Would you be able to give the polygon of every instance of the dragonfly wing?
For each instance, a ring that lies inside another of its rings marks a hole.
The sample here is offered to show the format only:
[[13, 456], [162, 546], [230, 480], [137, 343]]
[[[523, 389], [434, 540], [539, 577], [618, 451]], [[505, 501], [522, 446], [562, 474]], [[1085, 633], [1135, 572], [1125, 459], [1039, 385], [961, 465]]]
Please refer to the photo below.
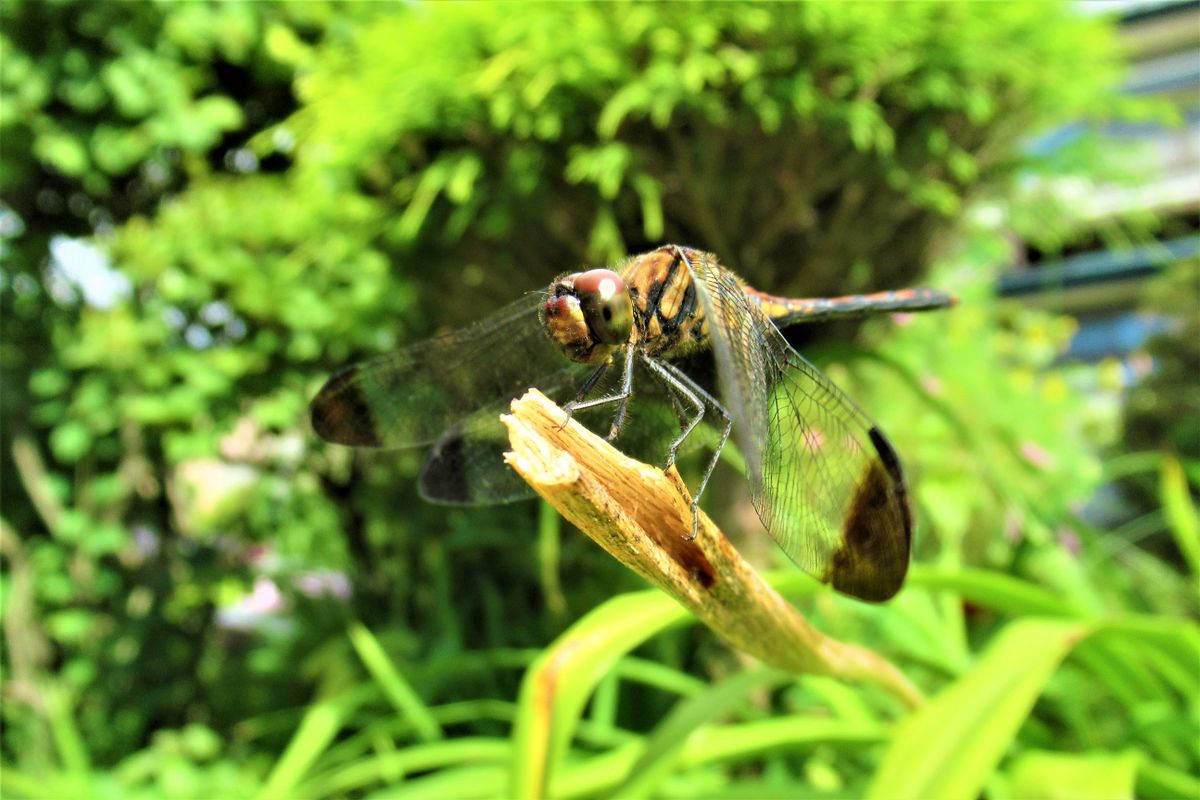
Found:
[[693, 277], [698, 300], [703, 311], [710, 345], [716, 366], [719, 393], [734, 423], [733, 434], [746, 461], [747, 471], [753, 485], [762, 481], [762, 450], [770, 432], [767, 410], [768, 391], [773, 365], [765, 328], [771, 324], [747, 298], [744, 286], [734, 274], [712, 261], [705, 255], [689, 251], [685, 254], [685, 262]]
[[[509, 412], [510, 398], [504, 398], [488, 404], [447, 430], [434, 445], [422, 469], [419, 479], [419, 492], [428, 501], [451, 505], [480, 505], [501, 504], [532, 498], [535, 493], [504, 460], [504, 453], [510, 449], [507, 429], [499, 417]], [[537, 387], [551, 399], [561, 403], [572, 397], [582, 379], [576, 366], [559, 356], [558, 371], [538, 380]]]
[[[443, 504], [474, 505], [505, 503], [532, 497], [532, 491], [502, 459], [509, 447], [506, 429], [499, 419], [514, 398], [534, 386], [560, 405], [573, 399], [593, 367], [569, 362], [545, 333], [537, 314], [541, 295], [527, 296], [472, 326], [351, 367], [332, 377], [310, 404], [313, 429], [325, 440], [353, 446], [400, 447], [433, 444], [418, 481], [423, 498]], [[615, 443], [633, 457], [660, 462], [678, 426], [654, 380], [638, 373], [628, 419]], [[597, 432], [607, 433], [617, 406], [605, 405], [579, 412], [575, 418]], [[621, 370], [612, 368], [589, 396], [600, 397], [617, 392]]]
[[688, 264], [696, 280], [698, 297], [706, 316], [721, 396], [734, 422], [734, 433], [746, 462], [753, 502], [765, 527], [789, 557], [805, 570], [842, 592], [867, 600], [885, 600], [897, 592], [907, 571], [912, 523], [906, 489], [898, 457], [882, 433], [842, 391], [790, 346], [771, 322], [750, 302], [740, 281], [725, 269], [702, 256]]
[[508, 410], [507, 403], [497, 403], [482, 410], [445, 432], [432, 449], [420, 473], [418, 487], [422, 497], [431, 502], [450, 505], [479, 505], [502, 504], [532, 498], [535, 493], [503, 459], [503, 455], [510, 447], [506, 429], [499, 417]]
[[[504, 453], [511, 449], [506, 428], [499, 417], [508, 411], [508, 400], [488, 405], [448, 430], [434, 445], [420, 475], [419, 486], [422, 497], [433, 502], [455, 505], [501, 504], [529, 498], [535, 493], [503, 460]], [[629, 403], [627, 415], [614, 444], [629, 456], [653, 463], [662, 463], [672, 440], [679, 434], [680, 420], [660, 382], [638, 368], [634, 376], [634, 394]], [[538, 388], [552, 400], [561, 405], [575, 398], [584, 381], [573, 365], [539, 381]], [[573, 415], [574, 419], [600, 435], [607, 435], [617, 412], [616, 403], [580, 410]], [[619, 389], [621, 369], [614, 364], [594, 387], [589, 397], [612, 396]]]
[[539, 386], [539, 380], [570, 365], [543, 330], [537, 315], [542, 296], [532, 293], [471, 326], [350, 367], [333, 376], [311, 402], [311, 417], [314, 431], [325, 440], [340, 444], [374, 447], [404, 447], [439, 442], [444, 433], [480, 409], [498, 404], [501, 408], [529, 387]]
[[908, 568], [912, 526], [911, 510], [899, 458], [884, 435], [859, 408], [820, 371], [789, 346], [776, 331], [775, 351], [777, 355], [770, 393], [770, 433], [763, 448], [761, 481], [752, 484], [752, 496], [761, 520], [787, 554], [802, 567], [840, 591], [866, 600], [883, 601], [894, 595], [902, 584]]

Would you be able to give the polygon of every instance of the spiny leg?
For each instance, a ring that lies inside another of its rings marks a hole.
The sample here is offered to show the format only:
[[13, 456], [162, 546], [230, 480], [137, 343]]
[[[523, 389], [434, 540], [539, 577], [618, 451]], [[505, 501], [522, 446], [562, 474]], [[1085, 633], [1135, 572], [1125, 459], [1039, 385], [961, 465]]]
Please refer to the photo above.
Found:
[[614, 441], [619, 435], [624, 426], [632, 393], [632, 389], [635, 349], [631, 344], [626, 351], [626, 360], [622, 388], [623, 394], [620, 398], [617, 412], [612, 423], [606, 440], [610, 442]]
[[599, 381], [608, 371], [610, 363], [606, 363], [601, 365], [591, 373], [581, 386], [573, 400], [565, 404], [563, 408], [566, 415], [563, 423], [559, 426], [559, 430], [563, 429], [572, 417], [575, 409], [594, 388]]
[[668, 469], [674, 464], [678, 450], [690, 434], [703, 419], [705, 411], [704, 402], [684, 383], [675, 376], [678, 371], [669, 370], [666, 363], [659, 361], [648, 356], [644, 356], [644, 360], [648, 367], [666, 383], [668, 387], [691, 403], [696, 413], [688, 422], [680, 434], [669, 447], [668, 456], [664, 469]]
[[606, 437], [607, 442], [613, 442], [619, 436], [624, 425], [628, 409], [630, 397], [626, 396], [619, 403], [617, 412], [610, 427], [610, 431]]
[[692, 539], [698, 534], [698, 508], [699, 500], [705, 490], [708, 483], [731, 433], [733, 423], [730, 415], [721, 403], [712, 395], [700, 386], [687, 374], [670, 363], [662, 364], [668, 371], [672, 372], [678, 381], [686, 385], [695, 393], [709, 404], [721, 417], [723, 421], [722, 436], [715, 448], [692, 500], [693, 518], [693, 528]]
[[724, 420], [722, 435], [706, 468], [700, 483], [691, 500], [691, 508], [693, 515], [692, 531], [689, 540], [695, 539], [698, 534], [699, 518], [699, 502], [732, 430], [732, 419], [720, 402], [681, 370], [667, 362], [658, 362], [645, 356], [644, 359], [654, 372], [664, 379], [668, 386], [692, 402], [697, 407], [697, 413], [670, 447], [667, 468], [673, 465], [678, 449], [703, 418], [706, 403], [714, 409]]
[[633, 372], [635, 349], [632, 345], [627, 345], [625, 352], [625, 362], [620, 389], [615, 394], [591, 400], [582, 400], [595, 386], [602, 375], [606, 373], [608, 365], [603, 365], [590, 375], [575, 399], [563, 408], [567, 415], [559, 429], [565, 427], [576, 411], [613, 403], [619, 403], [618, 411], [609, 434], [609, 441], [615, 438], [623, 424], [629, 400], [632, 394]]

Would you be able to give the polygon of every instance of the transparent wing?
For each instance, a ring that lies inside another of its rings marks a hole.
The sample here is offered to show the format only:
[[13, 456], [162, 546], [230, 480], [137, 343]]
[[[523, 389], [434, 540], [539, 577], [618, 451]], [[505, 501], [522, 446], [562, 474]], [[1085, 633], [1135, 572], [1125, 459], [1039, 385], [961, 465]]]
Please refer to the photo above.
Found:
[[501, 454], [507, 449], [507, 434], [498, 419], [513, 399], [532, 386], [559, 397], [590, 371], [567, 360], [546, 335], [537, 315], [541, 294], [529, 294], [471, 326], [350, 367], [333, 376], [311, 402], [311, 420], [316, 433], [330, 442], [354, 446], [391, 448], [434, 444], [418, 481], [421, 494], [431, 501], [452, 504], [492, 504], [532, 497], [532, 492], [504, 462]]
[[350, 367], [333, 376], [311, 402], [311, 417], [314, 431], [329, 442], [356, 446], [403, 447], [433, 443], [480, 408], [507, 405], [508, 401], [553, 375], [557, 379], [587, 373], [588, 367], [572, 365], [550, 341], [538, 319], [539, 294], [529, 294], [471, 326]]
[[508, 412], [508, 402], [497, 402], [482, 409], [445, 432], [432, 449], [420, 473], [418, 485], [421, 496], [432, 502], [454, 505], [478, 505], [499, 504], [532, 498], [535, 493], [503, 459], [503, 455], [509, 448], [507, 432], [500, 420], [500, 415]]
[[912, 521], [900, 462], [889, 442], [857, 406], [815, 367], [794, 350], [776, 332], [778, 351], [768, 400], [770, 433], [761, 450], [762, 480], [751, 490], [759, 517], [787, 554], [802, 567], [843, 592], [868, 600], [887, 600], [899, 590], [908, 568]]
[[802, 568], [843, 592], [868, 600], [885, 600], [899, 589], [907, 569], [912, 522], [900, 462], [887, 440], [859, 408], [824, 375], [789, 346], [780, 333], [749, 300], [738, 278], [705, 256], [689, 252], [689, 264], [706, 318], [722, 398], [734, 422], [734, 433], [747, 464], [753, 502], [764, 525], [786, 554]]
[[[548, 338], [538, 317], [539, 294], [530, 294], [469, 327], [350, 367], [333, 376], [311, 402], [311, 417], [314, 430], [327, 441], [354, 446], [393, 448], [433, 444], [418, 483], [423, 497], [438, 503], [471, 505], [503, 503], [532, 497], [532, 491], [502, 460], [508, 445], [507, 432], [499, 419], [514, 398], [534, 386], [560, 405], [573, 399], [594, 367], [571, 363]], [[658, 381], [640, 371], [635, 374], [635, 395], [616, 445], [632, 457], [660, 463], [678, 429], [677, 417]], [[596, 431], [606, 435], [617, 407], [602, 406], [580, 412], [576, 419]], [[621, 370], [614, 368], [593, 388], [592, 398], [615, 393]]]
[[[508, 399], [487, 405], [452, 427], [436, 442], [421, 472], [418, 488], [425, 499], [443, 504], [470, 505], [506, 503], [533, 497], [533, 490], [503, 461], [503, 454], [510, 449], [506, 428], [500, 420], [500, 415], [508, 412]], [[681, 430], [680, 413], [663, 384], [639, 366], [634, 373], [634, 394], [630, 401], [627, 415], [614, 444], [629, 456], [650, 463], [663, 464], [669, 445]], [[560, 405], [575, 398], [586, 377], [573, 368], [567, 368], [538, 382], [538, 389]], [[577, 411], [573, 418], [600, 435], [607, 435], [617, 412], [615, 403]], [[602, 397], [614, 394], [620, 381], [620, 368], [614, 364], [592, 390], [591, 397]]]
[[698, 299], [703, 311], [710, 346], [716, 366], [719, 394], [734, 422], [733, 434], [744, 457], [751, 482], [756, 485], [762, 482], [762, 454], [764, 445], [771, 433], [768, 412], [768, 390], [776, 368], [777, 358], [766, 329], [774, 330], [758, 308], [751, 304], [742, 283], [735, 275], [704, 255], [693, 251], [685, 251], [685, 263], [692, 275]]

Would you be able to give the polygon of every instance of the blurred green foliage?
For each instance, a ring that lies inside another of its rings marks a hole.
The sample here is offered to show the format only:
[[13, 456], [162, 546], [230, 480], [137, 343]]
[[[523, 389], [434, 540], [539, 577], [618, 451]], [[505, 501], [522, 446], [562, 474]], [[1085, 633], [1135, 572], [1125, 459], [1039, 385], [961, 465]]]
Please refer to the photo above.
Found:
[[[930, 793], [892, 737], [900, 712], [887, 697], [822, 680], [754, 676], [701, 630], [681, 629], [683, 615], [595, 551], [525, 505], [479, 511], [434, 509], [415, 497], [420, 453], [357, 454], [317, 444], [303, 425], [306, 400], [333, 367], [467, 320], [579, 263], [597, 264], [671, 240], [708, 249], [761, 288], [812, 295], [914, 282], [937, 255], [935, 282], [961, 291], [962, 307], [941, 317], [867, 323], [854, 347], [808, 350], [891, 434], [911, 471], [922, 529], [912, 587], [886, 609], [847, 602], [792, 575], [784, 583], [824, 629], [879, 646], [931, 694], [971, 682], [976, 731], [992, 731], [952, 778], [995, 797], [1026, 796], [1087, 770], [1103, 791], [1165, 797], [1197, 792], [1196, 635], [1194, 575], [1082, 521], [1077, 509], [1107, 478], [1099, 456], [1115, 440], [1117, 397], [1085, 400], [1052, 365], [1071, 332], [1069, 321], [994, 305], [988, 282], [1007, 254], [997, 228], [963, 218], [971, 200], [1010, 196], [1014, 176], [1049, 167], [1016, 150], [1021, 136], [1057, 121], [1131, 112], [1112, 91], [1120, 69], [1110, 29], [1059, 4], [609, 4], [53, 3], [7, 1], [0, 38], [0, 129], [4, 264], [0, 303], [3, 392], [4, 792], [16, 796], [349, 796], [408, 778], [405, 791], [433, 796], [503, 796], [547, 754], [525, 735], [530, 715], [553, 713], [579, 732], [560, 762], [542, 766], [556, 795], [611, 792], [635, 765], [644, 777], [626, 791], [693, 796], [862, 795], [878, 773]], [[613, 668], [570, 679], [587, 712], [538, 707], [527, 689], [575, 636], [609, 637]], [[71, 236], [93, 236], [117, 274], [103, 299], [48, 254]], [[1195, 552], [1195, 511], [1180, 480], [1163, 480], [1167, 524], [1183, 552]], [[993, 664], [1015, 664], [1028, 646], [1045, 647], [1015, 690]], [[709, 497], [730, 520], [745, 506], [729, 475]], [[916, 728], [963, 737], [936, 716], [965, 710], [935, 702]], [[614, 625], [633, 609], [648, 621], [639, 631]], [[719, 720], [696, 712], [712, 702], [731, 711]]]
[[[1163, 449], [1179, 454], [1192, 471], [1190, 477], [1193, 485], [1200, 485], [1200, 398], [1194, 390], [1196, 364], [1200, 362], [1200, 317], [1194, 311], [1200, 307], [1200, 260], [1191, 259], [1176, 265], [1164, 279], [1147, 287], [1142, 302], [1144, 308], [1177, 315], [1181, 322], [1149, 343], [1146, 354], [1154, 358], [1156, 369], [1133, 390], [1124, 410], [1124, 440], [1133, 451]], [[1154, 508], [1155, 480], [1147, 481], [1132, 480], [1144, 507]]]

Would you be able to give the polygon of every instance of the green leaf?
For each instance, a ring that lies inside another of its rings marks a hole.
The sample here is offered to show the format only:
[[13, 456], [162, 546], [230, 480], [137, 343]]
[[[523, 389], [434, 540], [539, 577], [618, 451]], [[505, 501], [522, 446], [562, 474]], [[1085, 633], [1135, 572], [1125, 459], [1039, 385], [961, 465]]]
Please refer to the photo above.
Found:
[[1140, 766], [1138, 778], [1139, 796], [1149, 797], [1192, 798], [1200, 797], [1200, 780], [1195, 775], [1147, 759]]
[[631, 83], [622, 87], [608, 98], [600, 114], [596, 127], [598, 135], [603, 139], [611, 139], [616, 135], [623, 120], [634, 110], [642, 110], [648, 105], [651, 98], [651, 92], [644, 83]]
[[514, 751], [511, 792], [513, 797], [540, 797], [562, 758], [578, 724], [584, 707], [595, 686], [622, 656], [665, 628], [686, 621], [691, 616], [672, 599], [657, 591], [620, 595], [598, 607], [574, 625], [540, 656], [527, 672], [520, 691], [518, 714], [513, 733]]
[[220, 752], [222, 744], [220, 736], [210, 728], [198, 723], [192, 723], [185, 726], [180, 732], [180, 745], [190, 757], [199, 760], [205, 760], [217, 757]]
[[6, 797], [21, 797], [30, 800], [61, 800], [65, 797], [82, 797], [91, 795], [90, 788], [86, 780], [75, 778], [68, 774], [47, 774], [43, 771], [27, 773], [15, 769], [11, 763], [0, 763], [0, 791]]
[[479, 158], [471, 154], [464, 154], [451, 168], [445, 191], [448, 198], [456, 204], [466, 203], [471, 198], [475, 188], [476, 182], [483, 171], [483, 165]]
[[87, 745], [76, 720], [74, 702], [70, 694], [63, 684], [56, 683], [47, 683], [42, 688], [41, 697], [44, 704], [44, 712], [52, 733], [60, 761], [68, 774], [83, 787], [91, 772], [91, 757], [88, 751]]
[[1135, 782], [1140, 758], [1136, 752], [1079, 754], [1034, 751], [1020, 755], [1011, 768], [1011, 797], [1023, 800], [1075, 800], [1082, 797], [1091, 800], [1131, 800], [1135, 795]]
[[154, 144], [151, 139], [138, 129], [131, 130], [111, 125], [102, 124], [97, 126], [91, 138], [91, 148], [93, 156], [98, 167], [111, 175], [121, 175], [145, 160]]
[[54, 530], [55, 535], [60, 541], [78, 544], [89, 534], [95, 523], [93, 517], [77, 508], [65, 508], [59, 517]]
[[129, 531], [121, 525], [105, 524], [99, 524], [80, 538], [81, 551], [93, 557], [103, 556], [118, 552], [128, 544], [131, 538]]
[[215, 131], [225, 131], [239, 128], [243, 122], [242, 110], [239, 105], [228, 97], [215, 95], [202, 98], [196, 101], [194, 112], [204, 123]]
[[427, 741], [442, 738], [442, 729], [418, 694], [408, 682], [395, 668], [375, 636], [361, 623], [355, 622], [348, 628], [348, 636], [356, 652], [383, 693], [401, 715], [411, 722], [419, 738]]
[[638, 798], [651, 796], [672, 767], [676, 764], [690, 735], [707, 723], [714, 721], [745, 700], [748, 693], [763, 686], [794, 680], [793, 676], [773, 670], [753, 669], [740, 672], [678, 703], [648, 737], [643, 754], [629, 771], [625, 781], [615, 792], [621, 798]]
[[661, 199], [661, 195], [658, 183], [653, 177], [645, 173], [639, 173], [631, 178], [632, 186], [640, 198], [643, 223], [643, 232], [648, 240], [655, 241], [661, 239], [664, 231], [664, 218]]
[[978, 796], [1044, 687], [1070, 649], [1091, 629], [1084, 623], [1029, 619], [1010, 624], [999, 634], [976, 665], [917, 712], [898, 725], [886, 754], [872, 782], [867, 796], [884, 800], [932, 800]]
[[440, 741], [411, 746], [394, 752], [386, 752], [368, 757], [356, 759], [307, 784], [300, 790], [279, 795], [286, 797], [341, 797], [352, 791], [381, 783], [398, 785], [410, 773], [437, 770], [443, 767], [455, 768], [461, 765], [480, 764], [499, 765], [510, 756], [511, 746], [508, 741], [482, 737], [463, 737], [448, 741]]
[[1160, 497], [1170, 530], [1180, 550], [1193, 574], [1200, 575], [1200, 516], [1191, 500], [1185, 475], [1178, 457], [1170, 456], [1163, 460], [1160, 475]]
[[1065, 616], [1082, 616], [1082, 610], [1074, 608], [1063, 596], [1024, 579], [998, 572], [975, 568], [961, 568], [949, 571], [913, 564], [908, 580], [909, 584], [933, 590], [951, 590], [976, 605], [998, 612], [1016, 615]]
[[503, 767], [492, 765], [468, 765], [459, 767], [448, 767], [429, 774], [413, 778], [407, 778], [383, 790], [366, 795], [371, 800], [445, 800], [450, 797], [459, 800], [490, 800], [502, 797], [507, 773]]
[[30, 391], [39, 397], [48, 398], [63, 394], [70, 385], [70, 379], [68, 374], [65, 370], [50, 368], [39, 369], [33, 372], [30, 378], [29, 385]]
[[326, 678], [316, 700], [309, 706], [284, 751], [274, 766], [257, 796], [258, 800], [275, 800], [294, 796], [296, 786], [312, 767], [318, 758], [331, 744], [348, 716], [359, 703], [349, 694], [334, 691], [333, 687], [339, 683], [337, 677], [332, 675]]
[[80, 139], [68, 133], [59, 131], [49, 131], [38, 136], [34, 144], [34, 154], [40, 159], [66, 175], [80, 176], [88, 169], [89, 161], [85, 145]]
[[436, 199], [446, 186], [452, 167], [450, 162], [444, 159], [432, 164], [425, 169], [409, 201], [396, 226], [396, 234], [403, 240], [410, 240], [416, 237], [430, 212]]
[[143, 75], [140, 75], [132, 59], [123, 58], [108, 63], [101, 73], [101, 79], [109, 90], [119, 113], [126, 118], [134, 119], [149, 115], [154, 110], [154, 100]]
[[[871, 721], [852, 721], [800, 715], [789, 715], [747, 723], [700, 728], [687, 742], [680, 762], [682, 771], [706, 765], [747, 762], [757, 765], [768, 755], [783, 752], [811, 751], [814, 746], [841, 746], [858, 751], [883, 741], [888, 731], [887, 726]], [[614, 789], [622, 778], [632, 772], [644, 749], [640, 739], [612, 748], [597, 757], [572, 762], [564, 766], [552, 785], [548, 796], [567, 798], [615, 795]], [[793, 788], [785, 796], [804, 796]], [[722, 793], [714, 796], [728, 797], [730, 793]], [[751, 794], [735, 796], [757, 797]]]
[[560, 573], [562, 518], [548, 503], [540, 502], [538, 513], [538, 526], [537, 557], [539, 569], [540, 586], [547, 609], [555, 616], [561, 618], [565, 616], [567, 607], [562, 587]]

